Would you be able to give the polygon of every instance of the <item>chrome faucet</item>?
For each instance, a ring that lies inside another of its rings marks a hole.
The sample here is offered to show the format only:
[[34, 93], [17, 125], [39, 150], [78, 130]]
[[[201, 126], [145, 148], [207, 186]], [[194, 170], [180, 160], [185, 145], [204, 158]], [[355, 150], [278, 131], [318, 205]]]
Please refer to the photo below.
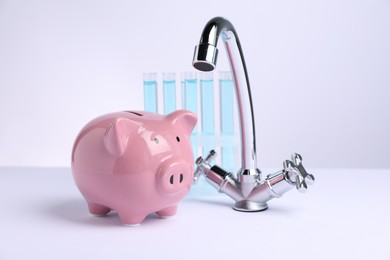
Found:
[[215, 187], [218, 191], [226, 194], [236, 201], [234, 208], [239, 211], [261, 211], [268, 208], [267, 201], [273, 198], [282, 196], [286, 192], [295, 186], [299, 191], [303, 192], [307, 190], [307, 184], [314, 184], [314, 176], [307, 173], [302, 164], [302, 157], [296, 153], [292, 155], [292, 160], [286, 160], [283, 164], [283, 170], [276, 173], [268, 175], [263, 181], [261, 178], [261, 171], [257, 168], [256, 147], [256, 141], [254, 117], [250, 86], [244, 58], [240, 42], [235, 29], [229, 21], [221, 17], [215, 17], [208, 22], [205, 27], [201, 36], [199, 45], [195, 47], [193, 62], [193, 66], [197, 69], [203, 71], [211, 71], [215, 69], [218, 54], [217, 43], [220, 36], [222, 38], [226, 51], [233, 76], [238, 107], [241, 141], [241, 160], [242, 166], [236, 176], [215, 165], [211, 166], [211, 160], [215, 157], [216, 153], [213, 149], [206, 158], [199, 157], [196, 162], [197, 166], [194, 175], [195, 181], [203, 173], [209, 183]]

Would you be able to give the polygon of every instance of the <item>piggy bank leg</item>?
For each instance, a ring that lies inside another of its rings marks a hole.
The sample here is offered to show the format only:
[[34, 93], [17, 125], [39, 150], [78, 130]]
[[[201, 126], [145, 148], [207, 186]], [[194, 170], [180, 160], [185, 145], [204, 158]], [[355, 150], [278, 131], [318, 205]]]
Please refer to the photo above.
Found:
[[87, 202], [88, 204], [89, 212], [94, 215], [99, 216], [103, 216], [107, 214], [111, 211], [111, 209], [105, 206], [100, 205], [95, 203]]
[[146, 218], [147, 215], [143, 214], [134, 214], [133, 212], [129, 212], [117, 211], [118, 214], [120, 219], [125, 226], [130, 226], [128, 227], [137, 226]]
[[177, 205], [173, 206], [172, 206], [156, 212], [157, 215], [162, 218], [168, 218], [173, 216], [176, 215], [177, 209]]

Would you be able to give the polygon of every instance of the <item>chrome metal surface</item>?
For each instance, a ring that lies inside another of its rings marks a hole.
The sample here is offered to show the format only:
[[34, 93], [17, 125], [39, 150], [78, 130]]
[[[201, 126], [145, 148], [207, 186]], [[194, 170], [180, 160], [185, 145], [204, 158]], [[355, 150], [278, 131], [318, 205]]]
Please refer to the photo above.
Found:
[[213, 149], [205, 159], [199, 157], [196, 161], [197, 167], [194, 174], [194, 180], [198, 179], [200, 175], [204, 175], [207, 181], [219, 191], [226, 194], [236, 201], [233, 209], [244, 212], [261, 211], [265, 210], [269, 207], [266, 202], [273, 198], [278, 198], [288, 191], [296, 187], [299, 191], [303, 192], [307, 190], [307, 184], [313, 184], [315, 179], [313, 175], [307, 173], [302, 164], [302, 157], [295, 152], [292, 156], [292, 160], [286, 160], [283, 164], [283, 170], [276, 173], [268, 175], [265, 180], [261, 180], [261, 173], [257, 166], [256, 150], [255, 127], [253, 108], [250, 86], [247, 71], [243, 54], [239, 39], [233, 25], [227, 20], [221, 17], [217, 17], [210, 20], [206, 25], [202, 33], [199, 45], [195, 47], [193, 61], [193, 65], [196, 69], [204, 71], [210, 71], [215, 69], [218, 55], [217, 43], [219, 38], [223, 39], [224, 44], [230, 65], [234, 80], [238, 107], [241, 141], [241, 160], [242, 166], [235, 177], [232, 173], [227, 172], [218, 166], [211, 166], [210, 161], [217, 155]]
[[256, 144], [255, 133], [255, 127], [252, 100], [249, 80], [244, 57], [239, 39], [233, 25], [227, 20], [221, 17], [217, 17], [210, 20], [206, 25], [202, 33], [199, 44], [195, 48], [193, 62], [193, 66], [197, 69], [205, 71], [209, 71], [215, 68], [217, 60], [217, 45], [219, 37], [223, 40], [234, 80], [239, 114], [241, 141], [241, 155], [242, 171], [251, 170], [248, 172], [257, 172]]
[[295, 153], [291, 156], [292, 160], [293, 161], [286, 160], [283, 164], [284, 170], [289, 173], [289, 179], [293, 182], [295, 182], [296, 188], [301, 192], [306, 192], [308, 187], [306, 186], [309, 185], [313, 185], [315, 181], [315, 179], [313, 175], [307, 173], [302, 164], [302, 158], [300, 154]]
[[295, 187], [300, 191], [307, 188], [305, 180], [314, 181], [314, 176], [307, 173], [302, 164], [302, 157], [298, 154], [293, 154], [294, 162], [287, 160], [284, 163], [284, 169], [276, 173], [268, 175], [263, 181], [255, 175], [237, 175], [237, 179], [232, 173], [227, 172], [218, 166], [211, 166], [209, 161], [217, 155], [213, 149], [208, 156], [204, 159], [200, 156], [196, 161], [197, 167], [195, 172], [198, 178], [202, 173], [208, 182], [220, 192], [224, 193], [236, 201], [233, 209], [245, 212], [262, 211], [268, 209], [267, 201], [275, 198], [279, 198], [285, 193]]
[[205, 43], [199, 45], [195, 47], [194, 58], [193, 57], [194, 62], [193, 64], [196, 69], [203, 71], [211, 71], [215, 69], [218, 52], [218, 50], [215, 46]]
[[240, 201], [236, 202], [233, 208], [235, 210], [245, 212], [250, 212], [263, 211], [267, 209], [268, 207], [267, 203], [256, 202], [247, 200], [242, 200], [244, 201]]
[[205, 170], [204, 167], [211, 168], [210, 164], [211, 160], [213, 160], [216, 155], [215, 151], [213, 150], [211, 150], [206, 158], [204, 159], [201, 157], [197, 158], [196, 162], [197, 168], [195, 169], [194, 176], [194, 182], [196, 182], [201, 174]]

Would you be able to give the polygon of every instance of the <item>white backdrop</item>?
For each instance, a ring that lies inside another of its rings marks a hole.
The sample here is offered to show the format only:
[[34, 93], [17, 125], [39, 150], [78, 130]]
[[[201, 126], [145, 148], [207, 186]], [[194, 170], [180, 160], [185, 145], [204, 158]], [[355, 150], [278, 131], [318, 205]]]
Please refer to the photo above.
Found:
[[[224, 16], [234, 24], [240, 37], [246, 57], [256, 114], [259, 167], [278, 167], [293, 152], [302, 153], [306, 167], [344, 168], [357, 167], [388, 168], [390, 140], [390, 2], [372, 0], [362, 1], [304, 1], [219, 1], [200, 0], [191, 2], [179, 1], [54, 1], [0, 0], [0, 166], [69, 166], [71, 149], [75, 137], [84, 124], [98, 115], [114, 111], [143, 108], [142, 72], [190, 71], [194, 45], [198, 43], [201, 31], [208, 20], [215, 16]], [[226, 66], [222, 58], [219, 68]], [[224, 51], [221, 47], [221, 59]]]

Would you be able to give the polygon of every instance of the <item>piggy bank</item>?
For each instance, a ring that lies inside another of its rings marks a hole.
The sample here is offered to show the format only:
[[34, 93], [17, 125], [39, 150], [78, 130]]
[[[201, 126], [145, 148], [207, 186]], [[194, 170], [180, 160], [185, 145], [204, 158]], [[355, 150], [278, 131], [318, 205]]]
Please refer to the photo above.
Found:
[[104, 115], [89, 122], [80, 132], [74, 144], [72, 155], [72, 168], [73, 176], [77, 186], [87, 202], [89, 212], [95, 215], [104, 215], [115, 209], [124, 225], [139, 225], [149, 214], [154, 213], [161, 217], [168, 217], [176, 214], [178, 204], [190, 190], [193, 180], [194, 159], [189, 137], [197, 121], [196, 115], [189, 111], [179, 110], [165, 116], [153, 113], [126, 111]]

